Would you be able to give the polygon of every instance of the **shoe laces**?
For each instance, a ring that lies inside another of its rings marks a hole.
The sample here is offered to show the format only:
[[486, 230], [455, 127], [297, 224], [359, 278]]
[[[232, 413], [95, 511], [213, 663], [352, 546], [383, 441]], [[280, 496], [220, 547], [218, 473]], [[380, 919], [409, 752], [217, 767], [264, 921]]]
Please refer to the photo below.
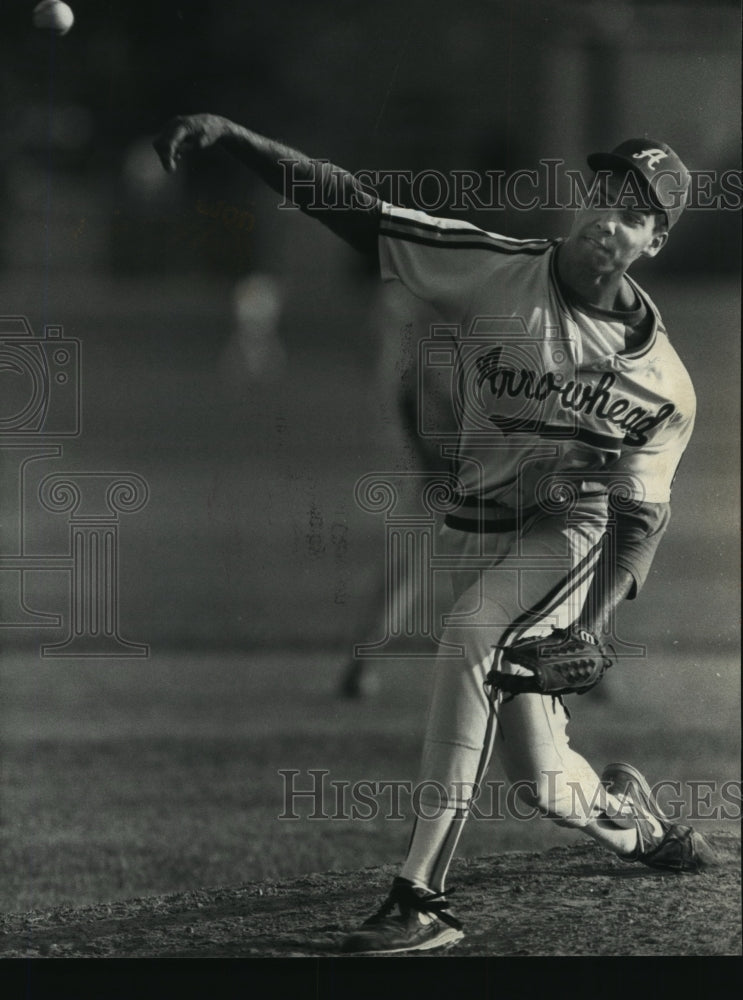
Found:
[[[403, 913], [413, 910], [421, 913], [432, 914], [449, 926], [459, 929], [461, 924], [448, 910], [448, 902], [443, 891], [427, 893], [420, 896], [410, 885], [405, 883], [393, 884], [391, 892], [375, 914], [365, 922], [367, 926], [379, 923], [388, 917], [397, 905]], [[452, 889], [448, 894], [452, 895]]]

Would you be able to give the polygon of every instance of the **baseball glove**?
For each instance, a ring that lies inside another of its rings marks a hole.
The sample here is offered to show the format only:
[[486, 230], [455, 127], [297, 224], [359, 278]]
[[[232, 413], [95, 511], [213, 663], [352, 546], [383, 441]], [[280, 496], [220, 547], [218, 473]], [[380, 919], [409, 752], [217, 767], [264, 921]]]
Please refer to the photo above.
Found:
[[490, 670], [486, 683], [513, 696], [522, 693], [535, 693], [546, 695], [584, 694], [601, 681], [606, 671], [615, 661], [615, 651], [609, 646], [604, 646], [592, 631], [573, 625], [566, 629], [553, 629], [551, 635], [523, 638], [508, 645], [496, 645], [495, 648], [503, 651], [503, 661], [529, 669], [529, 674], [509, 674], [496, 670]]

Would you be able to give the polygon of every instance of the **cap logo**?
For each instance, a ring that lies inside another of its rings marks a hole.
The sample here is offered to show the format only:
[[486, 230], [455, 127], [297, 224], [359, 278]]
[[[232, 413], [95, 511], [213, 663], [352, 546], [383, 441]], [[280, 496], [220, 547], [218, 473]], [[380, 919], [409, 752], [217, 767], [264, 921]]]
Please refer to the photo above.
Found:
[[640, 159], [647, 158], [647, 166], [649, 170], [654, 170], [662, 159], [666, 158], [668, 154], [660, 149], [652, 148], [650, 149], [646, 149], [631, 155], [635, 159]]

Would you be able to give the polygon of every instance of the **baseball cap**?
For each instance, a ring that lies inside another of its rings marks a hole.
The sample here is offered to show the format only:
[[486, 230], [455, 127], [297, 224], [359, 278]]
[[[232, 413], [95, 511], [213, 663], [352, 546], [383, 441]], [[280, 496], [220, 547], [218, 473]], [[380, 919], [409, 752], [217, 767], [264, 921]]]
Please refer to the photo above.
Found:
[[647, 138], [625, 140], [610, 152], [589, 154], [587, 164], [595, 171], [604, 170], [619, 171], [623, 173], [630, 171], [640, 178], [643, 184], [643, 189], [647, 194], [650, 207], [665, 213], [669, 230], [680, 216], [688, 201], [691, 177], [689, 172], [679, 157], [667, 144]]

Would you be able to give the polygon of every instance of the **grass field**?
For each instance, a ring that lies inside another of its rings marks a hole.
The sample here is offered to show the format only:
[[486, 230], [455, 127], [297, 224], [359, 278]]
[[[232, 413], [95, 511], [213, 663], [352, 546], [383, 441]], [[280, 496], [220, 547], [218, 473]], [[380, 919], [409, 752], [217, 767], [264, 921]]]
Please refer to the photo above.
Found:
[[[332, 818], [336, 800], [329, 782], [415, 780], [427, 689], [427, 668], [412, 664], [387, 665], [380, 694], [369, 702], [345, 703], [335, 698], [336, 659], [320, 654], [156, 654], [142, 664], [41, 664], [22, 656], [6, 658], [3, 671], [2, 872], [0, 906], [7, 911], [40, 908], [63, 902], [93, 902], [328, 870], [348, 870], [396, 861], [404, 851], [410, 823], [388, 818], [390, 795], [379, 796], [380, 813], [374, 820], [310, 819], [314, 803], [296, 799], [297, 820], [277, 819], [285, 811], [283, 770], [297, 770], [296, 789], [312, 788], [308, 769], [327, 770], [325, 811]], [[620, 680], [606, 681], [612, 697], [573, 705], [572, 742], [600, 767], [610, 759], [631, 758], [655, 781], [666, 778], [682, 780], [685, 816], [693, 806], [691, 781], [722, 783], [738, 774], [737, 706], [716, 688], [701, 692], [694, 663], [661, 661], [659, 668], [677, 669], [681, 680], [671, 710], [665, 685], [643, 679], [644, 665], [626, 666]], [[540, 820], [471, 820], [458, 853], [472, 857], [509, 850], [537, 849], [576, 841], [575, 835]], [[697, 822], [700, 829], [737, 830], [737, 821]], [[719, 791], [703, 802], [702, 816], [721, 804]], [[403, 794], [401, 811], [409, 817], [409, 802]]]
[[[84, 434], [66, 445], [63, 460], [39, 470], [133, 470], [148, 479], [151, 495], [146, 511], [121, 519], [121, 624], [124, 637], [152, 646], [148, 660], [50, 660], [39, 657], [38, 645], [61, 638], [60, 630], [7, 630], [0, 670], [0, 844], [0, 907], [5, 911], [111, 899], [392, 862], [403, 853], [410, 825], [400, 820], [276, 820], [282, 809], [282, 769], [325, 769], [331, 781], [414, 779], [431, 667], [419, 661], [383, 664], [381, 691], [374, 700], [348, 704], [334, 696], [339, 667], [355, 640], [382, 567], [383, 523], [353, 505], [353, 484], [365, 472], [405, 462], [404, 449], [391, 428], [388, 404], [374, 395], [368, 349], [361, 364], [344, 345], [315, 357], [300, 343], [279, 383], [250, 386], [226, 377], [220, 355], [227, 315], [218, 291], [193, 287], [174, 294], [138, 300], [132, 289], [95, 291], [73, 307], [61, 287], [49, 292], [48, 321], [65, 319], [67, 336], [80, 336], [84, 346]], [[652, 777], [718, 783], [739, 777], [739, 705], [737, 553], [737, 290], [728, 285], [668, 289], [658, 298], [670, 324], [681, 329], [682, 353], [695, 373], [701, 406], [697, 430], [674, 489], [674, 519], [640, 600], [623, 608], [619, 625], [625, 638], [648, 643], [649, 658], [629, 661], [607, 681], [609, 699], [581, 698], [574, 710], [572, 742], [599, 767], [608, 759], [629, 758]], [[471, 821], [458, 852], [464, 857], [574, 842], [574, 836], [545, 822]], [[38, 571], [27, 576], [29, 603], [40, 610], [65, 610], [64, 574]], [[39, 552], [63, 550], [68, 529], [65, 517], [43, 519], [29, 507], [27, 523]], [[16, 489], [8, 461], [4, 462], [4, 499]], [[23, 304], [31, 300], [22, 283], [10, 284]], [[137, 320], [126, 339], [132, 301], [138, 301]], [[728, 829], [739, 824], [727, 820], [708, 823]]]

